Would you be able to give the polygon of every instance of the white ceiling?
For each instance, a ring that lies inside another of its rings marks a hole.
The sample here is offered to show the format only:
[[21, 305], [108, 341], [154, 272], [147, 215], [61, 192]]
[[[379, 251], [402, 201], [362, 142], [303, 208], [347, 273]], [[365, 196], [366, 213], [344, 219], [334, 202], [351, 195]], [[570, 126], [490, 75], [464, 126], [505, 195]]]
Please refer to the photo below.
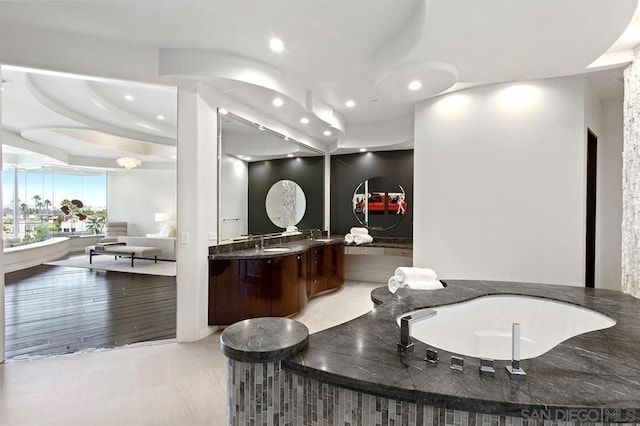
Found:
[[[92, 39], [156, 49], [160, 62], [157, 75], [169, 84], [180, 84], [179, 74], [204, 81], [231, 98], [339, 152], [363, 146], [373, 149], [406, 147], [411, 141], [413, 107], [415, 103], [443, 92], [480, 84], [594, 73], [586, 76], [603, 100], [622, 94], [620, 67], [630, 60], [629, 52], [640, 40], [633, 33], [637, 0], [272, 0], [161, 0], [97, 1], [0, 1], [0, 25], [25, 31], [53, 31], [74, 35], [90, 43]], [[3, 92], [3, 126], [29, 140], [70, 154], [66, 161], [88, 164], [94, 157], [96, 166], [126, 152], [133, 152], [151, 167], [160, 167], [172, 158], [176, 134], [176, 91], [166, 87], [69, 78], [56, 75], [36, 75], [3, 68], [3, 79], [9, 80]], [[286, 49], [279, 54], [267, 47], [271, 37], [281, 37]], [[405, 90], [409, 80], [420, 79], [424, 87], [415, 93]], [[285, 101], [283, 107], [274, 107], [271, 102], [277, 95]], [[206, 74], [192, 66], [196, 63], [207, 63]], [[586, 68], [600, 57], [600, 68]], [[135, 101], [124, 101], [124, 94], [134, 94]], [[347, 99], [355, 100], [355, 108], [344, 106]], [[300, 124], [302, 116], [309, 118], [310, 124]], [[321, 133], [330, 128], [330, 137]], [[359, 135], [369, 135], [365, 142]]]

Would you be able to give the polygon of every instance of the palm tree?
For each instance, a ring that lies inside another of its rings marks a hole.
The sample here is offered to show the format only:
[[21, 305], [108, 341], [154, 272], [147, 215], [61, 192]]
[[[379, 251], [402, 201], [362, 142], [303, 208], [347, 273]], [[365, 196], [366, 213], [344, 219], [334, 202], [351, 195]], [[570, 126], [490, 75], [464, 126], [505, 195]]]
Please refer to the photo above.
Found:
[[36, 213], [40, 213], [40, 209], [42, 208], [43, 204], [41, 201], [42, 200], [41, 196], [40, 196], [36, 194], [32, 198], [35, 202], [36, 209]]
[[45, 199], [43, 203], [47, 210], [47, 213], [50, 213], [50, 207], [52, 206], [52, 202], [48, 199]]

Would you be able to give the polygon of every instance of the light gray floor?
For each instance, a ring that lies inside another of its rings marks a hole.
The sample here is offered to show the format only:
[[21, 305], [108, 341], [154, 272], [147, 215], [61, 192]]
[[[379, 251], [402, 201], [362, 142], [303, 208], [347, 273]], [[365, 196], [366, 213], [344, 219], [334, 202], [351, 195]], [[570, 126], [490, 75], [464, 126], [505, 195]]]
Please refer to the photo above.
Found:
[[[226, 425], [226, 361], [219, 348], [219, 332], [200, 341], [192, 343], [167, 343], [64, 356], [30, 361], [0, 364], [0, 424], [7, 425]], [[346, 322], [371, 310], [370, 291], [381, 284], [354, 282], [347, 282], [341, 290], [312, 299], [302, 312], [293, 317], [305, 324], [312, 333]]]

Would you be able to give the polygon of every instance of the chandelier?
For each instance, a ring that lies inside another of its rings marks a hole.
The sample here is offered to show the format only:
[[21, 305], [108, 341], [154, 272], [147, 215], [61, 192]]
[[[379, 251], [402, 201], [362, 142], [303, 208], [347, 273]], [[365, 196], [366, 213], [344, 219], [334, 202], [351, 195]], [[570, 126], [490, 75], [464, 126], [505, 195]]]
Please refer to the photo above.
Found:
[[122, 158], [117, 158], [116, 163], [120, 166], [125, 168], [126, 169], [131, 169], [140, 166], [142, 162], [140, 159], [129, 157], [120, 157]]

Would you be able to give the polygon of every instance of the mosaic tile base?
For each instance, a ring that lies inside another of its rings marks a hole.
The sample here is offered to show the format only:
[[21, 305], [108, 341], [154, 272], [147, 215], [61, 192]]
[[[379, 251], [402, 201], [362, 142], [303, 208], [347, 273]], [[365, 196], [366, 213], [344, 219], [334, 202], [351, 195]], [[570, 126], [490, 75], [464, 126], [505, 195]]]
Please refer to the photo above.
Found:
[[323, 426], [327, 425], [356, 426], [388, 426], [392, 425], [423, 426], [530, 426], [537, 425], [552, 426], [593, 425], [607, 425], [602, 423], [586, 423], [529, 419], [500, 415], [494, 415], [441, 408], [402, 401], [350, 390], [297, 375], [282, 369], [280, 363], [251, 364], [227, 359], [227, 381], [228, 391], [227, 420], [229, 425], [300, 426]]

